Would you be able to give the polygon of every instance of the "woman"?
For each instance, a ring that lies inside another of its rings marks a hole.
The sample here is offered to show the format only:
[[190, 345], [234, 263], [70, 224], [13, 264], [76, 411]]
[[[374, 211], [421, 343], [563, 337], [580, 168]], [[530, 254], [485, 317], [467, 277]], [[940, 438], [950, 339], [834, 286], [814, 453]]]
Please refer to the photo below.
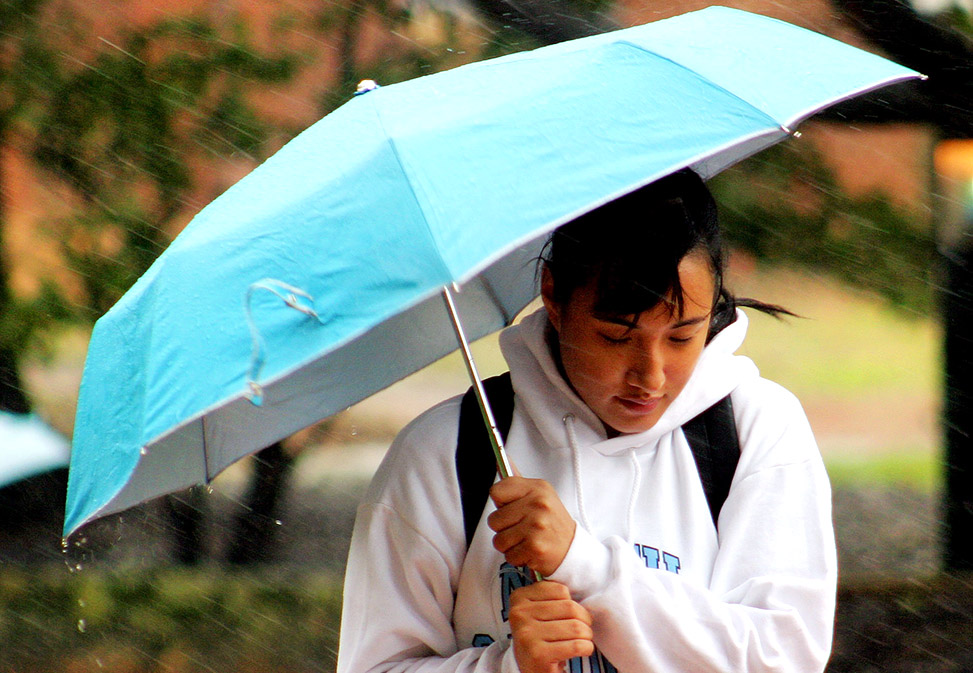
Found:
[[[737, 304], [777, 313], [779, 308], [735, 299], [723, 286], [723, 258], [713, 198], [697, 175], [684, 170], [600, 208], [558, 229], [546, 250], [541, 273], [543, 308], [501, 334], [501, 347], [511, 371], [516, 403], [506, 449], [521, 475], [498, 482], [467, 551], [455, 467], [459, 399], [448, 400], [422, 415], [400, 434], [375, 477], [359, 511], [347, 570], [338, 672], [393, 671], [511, 671], [553, 673], [567, 661], [570, 673], [666, 671], [823, 671], [830, 651], [837, 579], [828, 479], [806, 418], [794, 396], [760, 376], [750, 359], [733, 355], [746, 334], [746, 317]], [[742, 450], [730, 490], [715, 527], [682, 425], [729, 394]], [[534, 584], [525, 567], [547, 578]]]

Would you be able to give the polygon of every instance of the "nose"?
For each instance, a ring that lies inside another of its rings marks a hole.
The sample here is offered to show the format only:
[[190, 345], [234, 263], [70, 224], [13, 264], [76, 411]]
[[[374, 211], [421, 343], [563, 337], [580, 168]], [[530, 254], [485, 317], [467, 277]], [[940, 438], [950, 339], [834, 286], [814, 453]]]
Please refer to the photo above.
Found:
[[664, 359], [659, 348], [651, 345], [645, 345], [633, 350], [626, 376], [626, 382], [648, 394], [656, 394], [662, 391], [666, 378], [665, 374]]

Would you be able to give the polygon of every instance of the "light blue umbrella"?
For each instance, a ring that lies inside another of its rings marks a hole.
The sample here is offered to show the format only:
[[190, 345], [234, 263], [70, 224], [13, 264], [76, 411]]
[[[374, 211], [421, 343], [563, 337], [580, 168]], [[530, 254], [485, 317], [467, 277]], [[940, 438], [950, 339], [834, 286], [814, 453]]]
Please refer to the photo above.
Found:
[[70, 450], [68, 440], [35, 414], [21, 414], [0, 410], [0, 489], [31, 477], [68, 466]]
[[863, 51], [779, 21], [739, 11], [714, 7], [672, 19], [481, 62], [358, 95], [303, 133], [200, 212], [140, 280], [94, 327], [82, 383], [73, 444], [65, 530], [162, 494], [209, 481], [234, 461], [372, 394], [458, 347], [442, 293], [453, 285], [468, 336], [474, 339], [503, 327], [536, 295], [533, 264], [547, 233], [563, 222], [686, 165], [706, 177], [788, 136], [799, 122], [832, 103], [918, 74]]

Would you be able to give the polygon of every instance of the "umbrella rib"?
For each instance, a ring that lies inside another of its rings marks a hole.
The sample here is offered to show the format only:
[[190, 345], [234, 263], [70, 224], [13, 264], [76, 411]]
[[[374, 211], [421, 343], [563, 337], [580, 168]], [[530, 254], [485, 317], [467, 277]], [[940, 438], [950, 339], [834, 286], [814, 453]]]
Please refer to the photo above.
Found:
[[204, 415], [200, 417], [202, 451], [204, 460], [205, 480], [206, 484], [210, 483], [212, 478], [211, 477], [209, 454], [207, 445], [206, 428], [206, 416]]
[[393, 156], [396, 164], [404, 177], [418, 212], [421, 213], [421, 219], [430, 241], [437, 253], [436, 258], [439, 262], [447, 282], [453, 282], [455, 279], [449, 267], [443, 259], [440, 251], [441, 249], [437, 238], [429, 224], [429, 219], [426, 208], [416, 192], [418, 186], [414, 181], [411, 174], [402, 158], [398, 145], [393, 137], [387, 130], [381, 111], [375, 101], [380, 98], [377, 96], [364, 95], [364, 99], [372, 101], [371, 108], [377, 121], [381, 128]]
[[727, 88], [705, 75], [667, 56], [647, 47], [626, 39], [618, 41], [617, 44], [627, 46], [665, 61], [681, 69], [694, 75], [714, 88], [719, 90], [741, 102], [748, 107], [754, 110], [768, 119], [789, 135], [793, 132], [782, 122], [776, 119], [772, 115], [732, 90]]

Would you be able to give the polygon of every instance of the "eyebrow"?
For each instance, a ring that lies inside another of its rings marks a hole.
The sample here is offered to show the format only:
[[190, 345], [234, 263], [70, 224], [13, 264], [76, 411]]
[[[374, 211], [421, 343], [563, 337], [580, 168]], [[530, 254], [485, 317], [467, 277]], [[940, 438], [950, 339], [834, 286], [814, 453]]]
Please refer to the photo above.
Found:
[[[593, 317], [598, 320], [625, 327], [631, 330], [638, 329], [638, 323], [620, 316], [613, 314], [605, 314], [593, 313]], [[708, 315], [694, 317], [685, 319], [671, 325], [671, 329], [678, 329], [703, 323], [710, 316]]]
[[638, 326], [637, 322], [625, 318], [615, 314], [609, 314], [607, 313], [603, 314], [596, 312], [591, 313], [595, 319], [601, 321], [625, 327], [629, 329], [636, 329]]
[[709, 313], [708, 315], [686, 319], [674, 324], [672, 327], [675, 329], [699, 324], [704, 322], [709, 317]]

